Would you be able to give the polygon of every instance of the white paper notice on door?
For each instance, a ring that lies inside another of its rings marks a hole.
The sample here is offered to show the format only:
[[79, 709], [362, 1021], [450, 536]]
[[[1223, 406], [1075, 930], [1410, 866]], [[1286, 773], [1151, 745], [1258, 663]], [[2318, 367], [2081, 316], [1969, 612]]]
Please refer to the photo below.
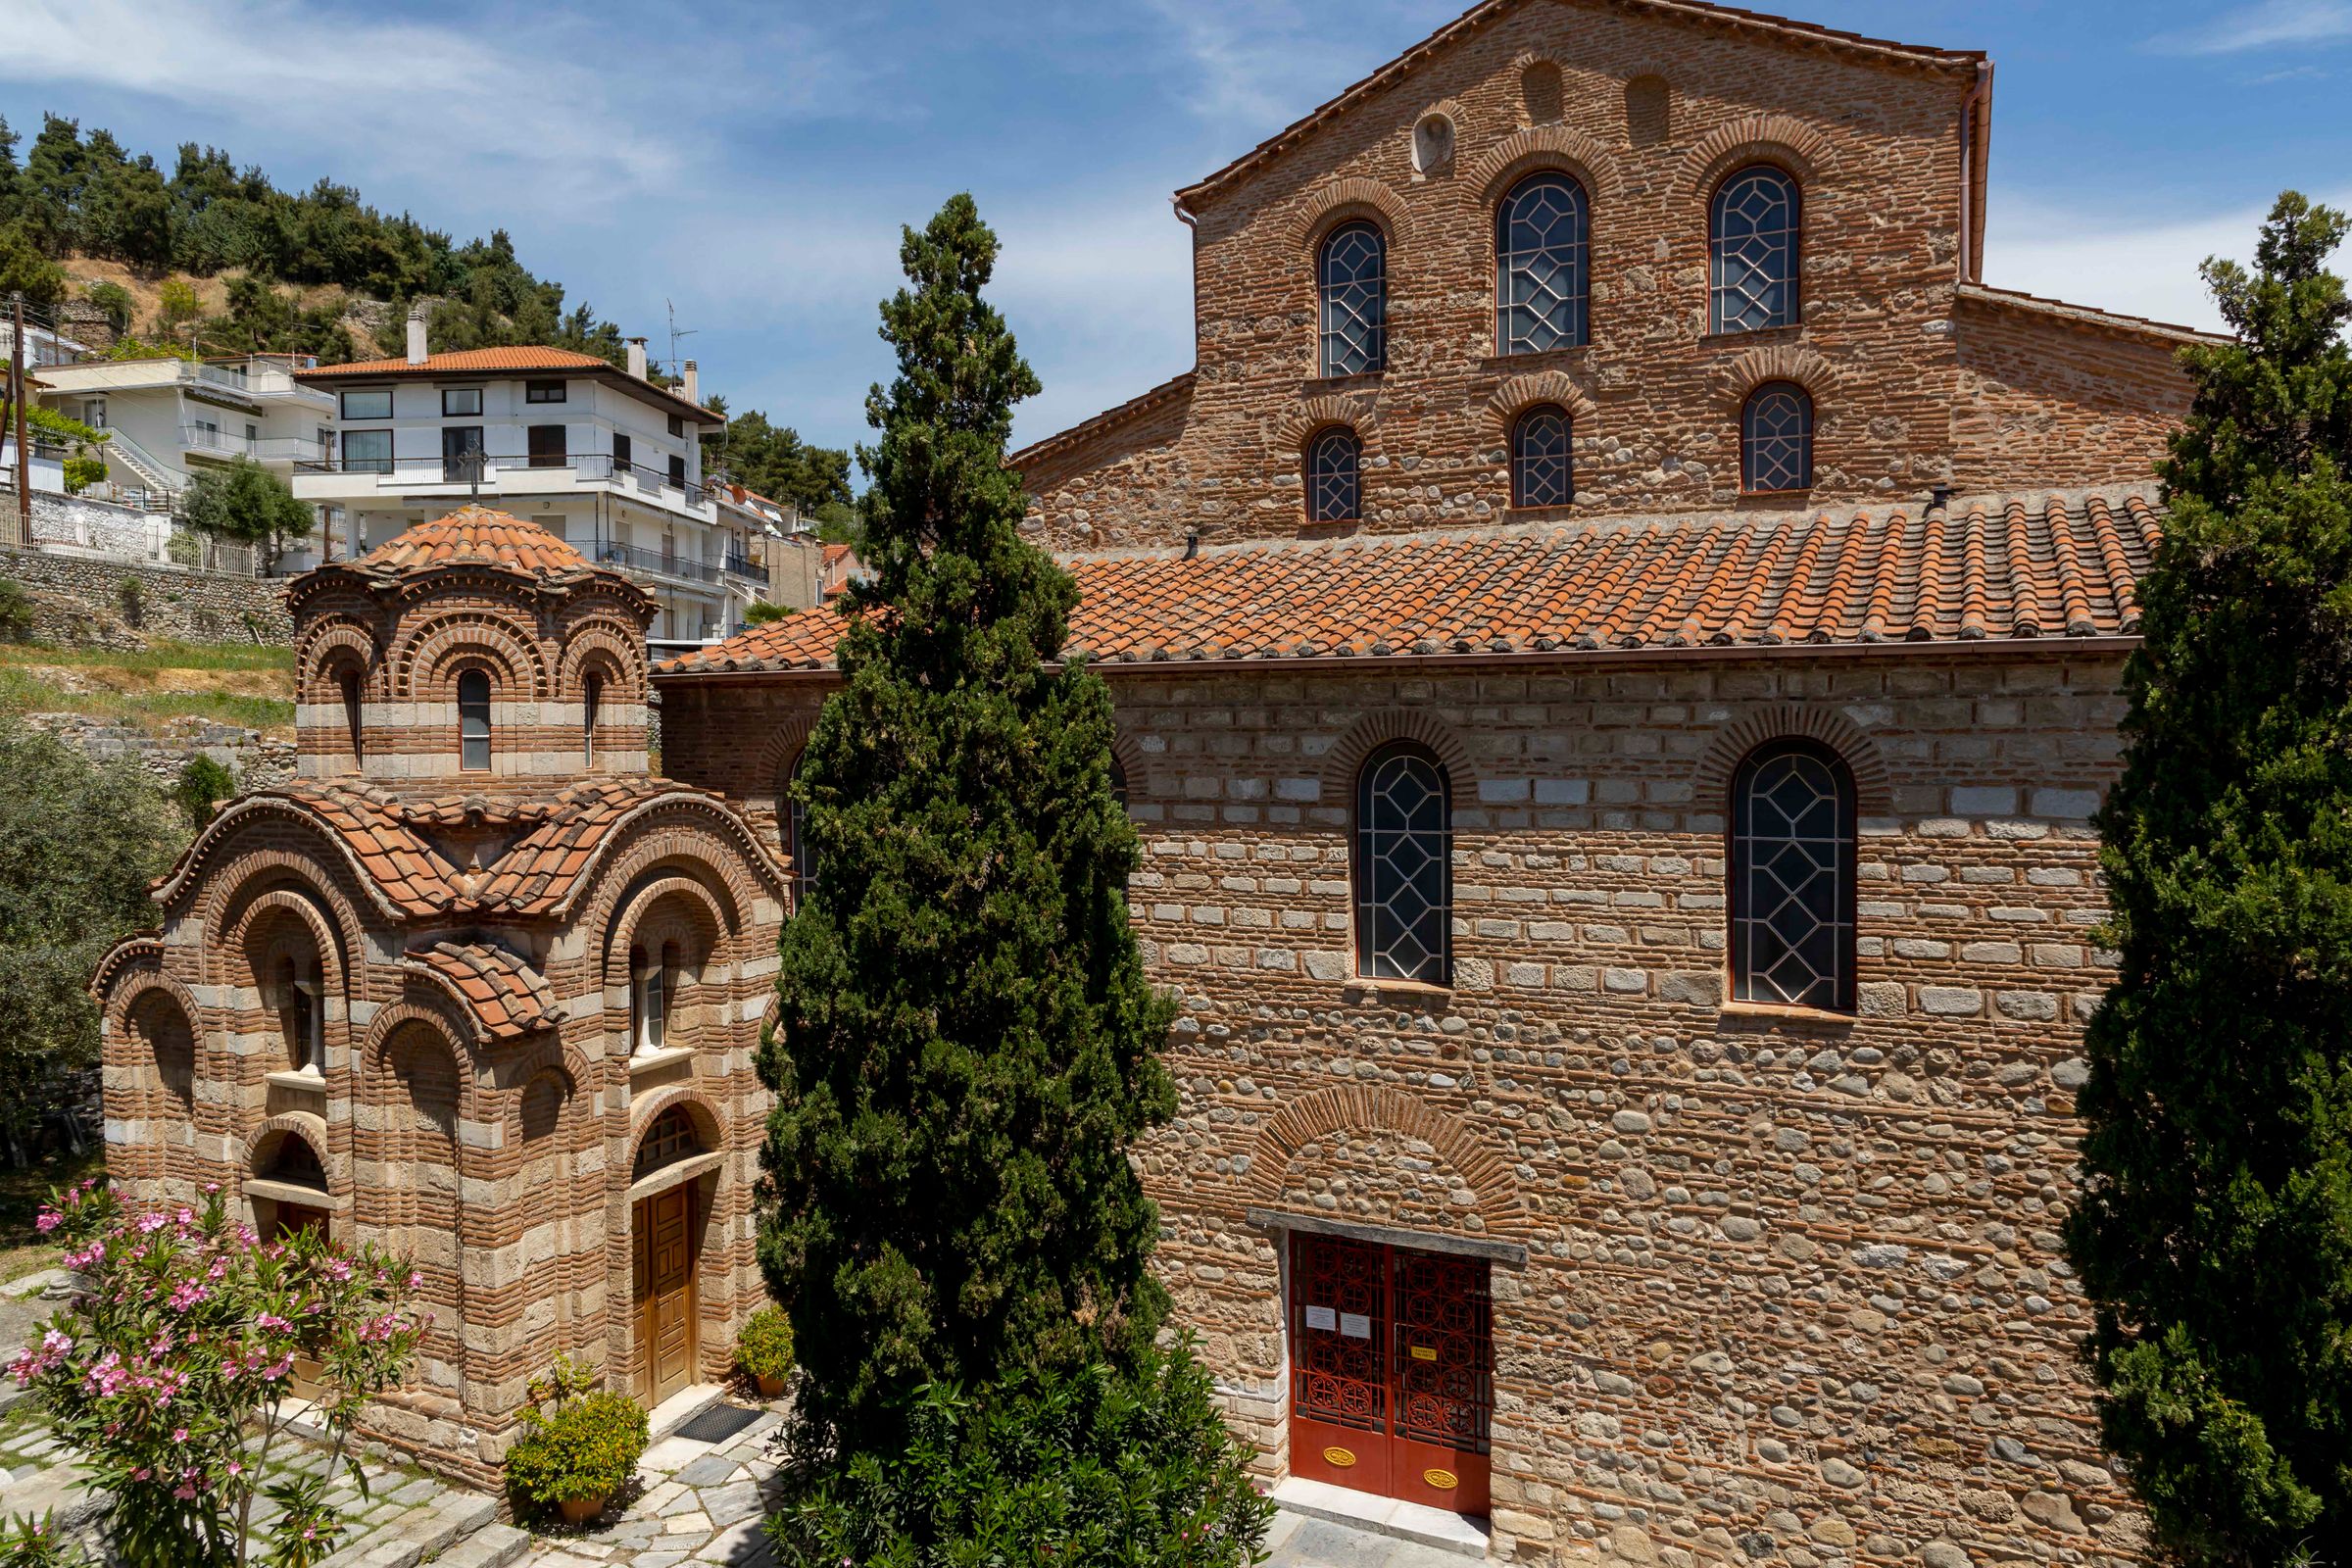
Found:
[[1336, 1309], [1326, 1306], [1307, 1305], [1304, 1309], [1305, 1325], [1309, 1330], [1332, 1331], [1337, 1327]]
[[1344, 1337], [1362, 1339], [1370, 1339], [1370, 1321], [1368, 1315], [1361, 1314], [1342, 1313], [1340, 1317], [1340, 1331]]

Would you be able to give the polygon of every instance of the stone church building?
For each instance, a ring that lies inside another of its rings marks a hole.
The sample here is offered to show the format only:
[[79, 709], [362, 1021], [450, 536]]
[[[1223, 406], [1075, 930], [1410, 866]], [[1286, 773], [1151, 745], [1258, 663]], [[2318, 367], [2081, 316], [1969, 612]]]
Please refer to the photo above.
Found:
[[491, 1482], [528, 1381], [563, 1351], [600, 1365], [647, 1403], [725, 1376], [737, 1325], [761, 1298], [750, 1202], [767, 1100], [752, 1066], [789, 896], [777, 854], [720, 798], [648, 773], [648, 596], [530, 522], [471, 507], [293, 581], [300, 769], [293, 783], [241, 796], [223, 808], [156, 889], [163, 928], [115, 948], [92, 982], [102, 1009], [109, 1175], [136, 1200], [185, 1200], [219, 1182], [265, 1238], [316, 1226], [343, 1244], [376, 1243], [416, 1257], [431, 1326], [412, 1384], [369, 1410], [368, 1430], [440, 1467]]
[[[2160, 533], [2152, 467], [2188, 396], [2173, 356], [2198, 333], [1994, 288], [1981, 278], [1993, 71], [1982, 54], [1886, 42], [1688, 0], [1490, 0], [1175, 199], [1195, 248], [1196, 367], [1013, 458], [1034, 502], [1029, 525], [1082, 585], [1072, 639], [1113, 689], [1123, 788], [1146, 852], [1131, 906], [1153, 974], [1183, 998], [1171, 1054], [1183, 1109], [1142, 1155], [1164, 1220], [1159, 1261], [1270, 1487], [1406, 1523], [1474, 1515], [1494, 1558], [1533, 1563], [2114, 1564], [2144, 1559], [2145, 1532], [2101, 1453], [2077, 1342], [2090, 1319], [2056, 1234], [2075, 1179], [2082, 1025], [2108, 979], [2091, 815], [2117, 769], [2120, 672], [2136, 640], [2133, 587]], [[829, 689], [838, 618], [824, 611], [777, 621], [656, 670], [669, 772], [724, 798], [789, 860], [797, 752]]]

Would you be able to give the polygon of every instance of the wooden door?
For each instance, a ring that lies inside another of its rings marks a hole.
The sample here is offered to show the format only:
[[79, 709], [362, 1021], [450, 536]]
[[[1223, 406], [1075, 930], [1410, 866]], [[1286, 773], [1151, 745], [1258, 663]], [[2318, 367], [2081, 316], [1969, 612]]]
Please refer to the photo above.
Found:
[[649, 1409], [694, 1383], [698, 1358], [698, 1306], [695, 1283], [695, 1186], [689, 1181], [634, 1204], [638, 1397]]
[[[328, 1215], [324, 1209], [278, 1201], [273, 1204], [273, 1214], [266, 1241], [278, 1241], [307, 1231], [323, 1240], [329, 1235]], [[296, 1397], [316, 1401], [320, 1396], [319, 1380], [323, 1365], [316, 1358], [297, 1354], [292, 1367], [292, 1392]], [[306, 1153], [309, 1146], [301, 1145]]]
[[566, 427], [560, 424], [548, 425], [534, 425], [526, 427], [527, 461], [530, 467], [562, 467], [566, 466]]
[[1293, 1377], [1292, 1470], [1298, 1476], [1464, 1513], [1481, 1514], [1488, 1509], [1494, 1363], [1486, 1262], [1318, 1235], [1297, 1234], [1293, 1238], [1291, 1310]]

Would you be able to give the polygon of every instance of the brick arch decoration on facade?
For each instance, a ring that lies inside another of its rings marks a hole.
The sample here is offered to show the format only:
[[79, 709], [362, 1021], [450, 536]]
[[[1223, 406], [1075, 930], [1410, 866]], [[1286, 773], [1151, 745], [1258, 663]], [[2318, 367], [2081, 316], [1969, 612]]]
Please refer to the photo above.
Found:
[[[321, 997], [350, 997], [349, 941], [308, 884], [280, 881], [224, 909], [234, 911], [221, 922], [222, 936], [215, 950], [219, 962], [241, 965], [256, 924], [280, 913], [293, 919], [310, 934], [320, 964]], [[323, 1020], [323, 1034], [330, 1044], [348, 1032], [348, 1008], [341, 1019], [330, 1016]], [[257, 973], [243, 976], [259, 991], [270, 983], [268, 977]]]
[[424, 1001], [405, 1000], [385, 1007], [370, 1020], [357, 1052], [365, 1083], [383, 1083], [391, 1072], [390, 1050], [404, 1031], [429, 1031], [449, 1054], [457, 1070], [460, 1120], [480, 1121], [478, 1067], [470, 1020], [445, 1001], [438, 988], [425, 989], [419, 981], [411, 981]]
[[1885, 757], [1874, 740], [1842, 713], [1814, 705], [1777, 702], [1744, 713], [1719, 730], [1702, 753], [1692, 773], [1693, 795], [1699, 810], [1728, 816], [1730, 784], [1740, 762], [1759, 746], [1780, 738], [1811, 739], [1837, 753], [1854, 778], [1858, 815], [1888, 815], [1892, 810], [1891, 785]]
[[1815, 402], [1817, 426], [1822, 421], [1824, 406], [1832, 401], [1842, 379], [1837, 367], [1811, 347], [1791, 344], [1775, 344], [1748, 349], [1711, 371], [1714, 388], [1727, 414], [1737, 419], [1753, 391], [1768, 382], [1787, 381], [1800, 385]]
[[641, 641], [635, 641], [633, 630], [605, 615], [578, 620], [564, 629], [557, 691], [567, 698], [584, 694], [586, 676], [593, 670], [601, 672], [607, 680], [606, 699], [638, 702], [645, 700], [647, 680]]
[[1567, 372], [1556, 368], [1512, 375], [1504, 380], [1488, 401], [1495, 440], [1507, 447], [1510, 431], [1518, 416], [1530, 408], [1545, 404], [1559, 405], [1581, 427], [1582, 422], [1596, 413], [1596, 404]]
[[514, 619], [472, 610], [431, 617], [405, 631], [392, 656], [391, 690], [397, 700], [416, 702], [454, 702], [456, 671], [468, 664], [487, 664], [494, 670], [493, 702], [536, 701], [552, 695], [540, 649]]
[[1476, 774], [1467, 749], [1451, 728], [1426, 710], [1390, 709], [1361, 716], [1345, 731], [1326, 755], [1320, 770], [1320, 798], [1326, 801], [1352, 802], [1356, 773], [1367, 757], [1379, 747], [1396, 741], [1415, 743], [1428, 749], [1446, 768], [1455, 801], [1474, 795]]
[[[1449, 97], [1428, 105], [1413, 116], [1405, 130], [1407, 145], [1407, 161], [1416, 182], [1447, 176], [1460, 167], [1462, 130], [1468, 120], [1467, 112], [1457, 100]], [[1450, 133], [1451, 151], [1441, 165], [1431, 169], [1422, 169], [1419, 158], [1418, 137], [1420, 127], [1434, 118], [1446, 121]]]
[[[206, 1080], [206, 1034], [196, 997], [186, 984], [164, 970], [165, 950], [160, 940], [135, 939], [111, 950], [90, 982], [89, 993], [100, 1005], [103, 1023], [102, 1063], [109, 1070], [128, 1073], [136, 1098], [126, 1100], [134, 1119], [155, 1119], [166, 1124], [163, 1141], [140, 1140], [110, 1152], [119, 1180], [151, 1177], [196, 1179], [202, 1167], [195, 1155], [195, 1085]], [[186, 1084], [174, 1084], [140, 1019], [152, 1005], [171, 1008], [187, 1039]]]
[[1535, 1228], [1536, 1219], [1521, 1196], [1509, 1153], [1460, 1116], [1435, 1106], [1417, 1095], [1384, 1085], [1347, 1084], [1310, 1093], [1287, 1103], [1271, 1117], [1257, 1135], [1243, 1192], [1250, 1202], [1263, 1206], [1280, 1205], [1293, 1162], [1301, 1149], [1335, 1133], [1386, 1129], [1426, 1143], [1442, 1156], [1478, 1200], [1471, 1207], [1485, 1235], [1523, 1239]]
[[1594, 202], [1616, 196], [1621, 188], [1621, 169], [1612, 151], [1595, 137], [1562, 124], [1546, 123], [1517, 129], [1481, 155], [1468, 173], [1468, 188], [1477, 193], [1477, 202], [1491, 216], [1510, 187], [1527, 174], [1547, 171], [1565, 172], [1577, 178]]
[[[673, 1106], [685, 1108], [706, 1153], [729, 1152], [726, 1120], [701, 1089], [687, 1085], [670, 1085], [647, 1097], [643, 1103], [632, 1107], [622, 1156], [616, 1168], [614, 1186], [617, 1193], [624, 1194], [634, 1180], [634, 1168], [642, 1143], [657, 1119]], [[723, 1161], [717, 1169], [723, 1182], [726, 1167]]]
[[575, 876], [565, 898], [546, 914], [572, 921], [588, 932], [610, 931], [613, 911], [643, 871], [664, 860], [700, 865], [725, 893], [738, 926], [749, 919], [763, 877], [766, 892], [784, 905], [787, 879], [778, 855], [762, 845], [749, 823], [718, 798], [681, 788], [678, 793], [656, 798], [630, 810], [604, 835], [590, 861]]
[[336, 614], [306, 627], [294, 652], [300, 702], [316, 704], [335, 704], [341, 701], [340, 685], [329, 675], [355, 662], [362, 674], [361, 693], [364, 700], [377, 701], [385, 698], [383, 649], [374, 634], [356, 618]]
[[[742, 927], [736, 911], [726, 906], [706, 883], [693, 875], [652, 875], [639, 879], [617, 906], [607, 930], [601, 979], [606, 998], [606, 1026], [627, 1028], [630, 1014], [629, 988], [634, 978], [629, 957], [649, 918], [668, 907], [682, 909], [700, 947], [700, 961], [687, 966], [694, 979], [680, 974], [679, 985], [713, 989], [720, 998], [732, 998], [738, 976], [736, 948]], [[672, 1043], [699, 1047], [704, 1043], [682, 1030], [688, 1036]], [[657, 929], [651, 935], [657, 945], [668, 937], [669, 931]], [[721, 1002], [722, 1037], [727, 1016], [734, 1010]], [[679, 999], [671, 999], [672, 1014], [682, 1011]], [[612, 1001], [616, 991], [621, 1000], [617, 1008]]]
[[1374, 399], [1368, 395], [1323, 393], [1303, 400], [1298, 407], [1285, 413], [1276, 422], [1273, 432], [1276, 443], [1302, 464], [1308, 439], [1327, 427], [1339, 426], [1350, 429], [1361, 443], [1367, 465], [1378, 449], [1379, 421]]
[[[1556, 124], [1565, 113], [1566, 72], [1557, 59], [1534, 50], [1522, 50], [1511, 62], [1509, 74], [1518, 108], [1526, 114], [1529, 123], [1537, 125]], [[1548, 97], [1549, 102], [1538, 103], [1538, 97]]]
[[1407, 204], [1393, 188], [1373, 178], [1348, 174], [1320, 188], [1309, 198], [1295, 227], [1295, 240], [1299, 249], [1312, 259], [1327, 234], [1347, 221], [1360, 219], [1372, 221], [1382, 229], [1388, 245], [1392, 270], [1398, 247], [1410, 237], [1411, 218]]
[[1114, 729], [1110, 748], [1113, 760], [1125, 778], [1130, 802], [1150, 794], [1148, 761], [1138, 743], [1123, 731]]
[[338, 1198], [349, 1197], [353, 1188], [349, 1157], [335, 1153], [328, 1125], [322, 1116], [311, 1111], [290, 1111], [272, 1115], [254, 1126], [245, 1140], [244, 1170], [248, 1177], [269, 1179], [269, 1173], [262, 1168], [266, 1150], [272, 1154], [283, 1138], [296, 1138], [307, 1145], [325, 1175], [327, 1196]]
[[1684, 187], [1703, 205], [1711, 201], [1717, 186], [1727, 174], [1756, 162], [1776, 165], [1795, 176], [1804, 195], [1831, 173], [1835, 154], [1831, 141], [1816, 127], [1786, 114], [1759, 114], [1724, 122], [1698, 139], [1685, 156], [1683, 171]]
[[[186, 898], [194, 900], [204, 930], [220, 932], [229, 922], [228, 912], [266, 877], [276, 875], [284, 884], [302, 884], [330, 910], [354, 947], [366, 930], [355, 889], [383, 916], [396, 922], [402, 917], [365, 870], [347, 840], [318, 820], [303, 804], [276, 795], [259, 794], [232, 800], [197, 836], [180, 860], [152, 891], [157, 904], [169, 911]], [[295, 828], [299, 837], [313, 847], [307, 851], [286, 848], [282, 839], [237, 844], [248, 827], [267, 828], [280, 823]]]

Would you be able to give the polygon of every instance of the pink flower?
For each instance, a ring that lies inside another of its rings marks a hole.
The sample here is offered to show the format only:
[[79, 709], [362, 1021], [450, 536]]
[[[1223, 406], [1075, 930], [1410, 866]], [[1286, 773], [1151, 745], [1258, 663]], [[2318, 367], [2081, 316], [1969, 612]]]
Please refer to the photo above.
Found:
[[58, 1228], [63, 1222], [62, 1215], [51, 1209], [43, 1209], [38, 1215], [35, 1222], [37, 1231], [44, 1235]]
[[176, 1444], [185, 1444], [188, 1439], [188, 1432], [186, 1428], [180, 1427], [173, 1430], [172, 1441]]

